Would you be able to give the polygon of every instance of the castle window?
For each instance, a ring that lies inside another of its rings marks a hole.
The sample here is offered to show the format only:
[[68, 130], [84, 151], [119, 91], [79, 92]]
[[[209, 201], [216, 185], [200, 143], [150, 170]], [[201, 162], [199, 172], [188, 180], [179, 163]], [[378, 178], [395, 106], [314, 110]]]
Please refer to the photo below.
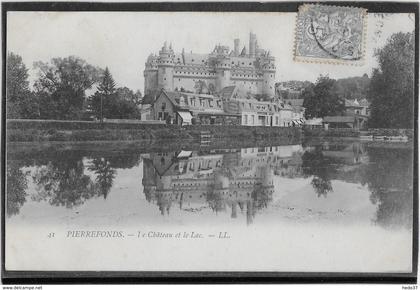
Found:
[[252, 63], [249, 63], [249, 65], [252, 65]]
[[161, 111], [165, 111], [166, 107], [166, 103], [164, 102], [162, 102], [161, 107]]
[[244, 65], [244, 62], [242, 62], [242, 65]]
[[194, 62], [194, 59], [192, 59], [192, 62]]

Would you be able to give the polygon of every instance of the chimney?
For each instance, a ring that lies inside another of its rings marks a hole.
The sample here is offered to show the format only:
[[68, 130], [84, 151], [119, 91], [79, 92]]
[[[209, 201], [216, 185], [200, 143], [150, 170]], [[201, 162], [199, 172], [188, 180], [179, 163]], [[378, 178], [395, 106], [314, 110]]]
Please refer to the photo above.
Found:
[[256, 35], [254, 33], [250, 32], [249, 45], [249, 55], [250, 57], [254, 57], [255, 56], [256, 42]]
[[240, 39], [236, 38], [238, 39], [234, 39], [234, 54], [235, 56], [239, 56], [239, 53]]

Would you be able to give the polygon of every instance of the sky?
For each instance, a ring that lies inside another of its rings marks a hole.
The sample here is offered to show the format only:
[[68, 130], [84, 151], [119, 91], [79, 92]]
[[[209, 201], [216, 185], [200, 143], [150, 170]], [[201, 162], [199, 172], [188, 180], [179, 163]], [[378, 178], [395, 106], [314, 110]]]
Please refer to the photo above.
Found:
[[[124, 86], [143, 92], [144, 86], [143, 72], [146, 59], [150, 53], [158, 53], [165, 40], [172, 43], [175, 52], [181, 52], [184, 47], [186, 52], [203, 53], [210, 53], [216, 44], [228, 45], [232, 50], [234, 38], [241, 38], [241, 46], [246, 45], [248, 50], [249, 31], [255, 32], [260, 47], [270, 51], [276, 58], [276, 81], [299, 80], [315, 81], [320, 74], [327, 74], [333, 78], [360, 76], [366, 73], [370, 75], [373, 68], [377, 67], [374, 50], [383, 46], [391, 34], [398, 32], [410, 32], [414, 30], [414, 16], [407, 14], [389, 14], [383, 18], [373, 14], [368, 14], [365, 63], [360, 66], [302, 63], [293, 61], [294, 32], [297, 13], [256, 12], [113, 12], [7, 12], [7, 51], [19, 54], [29, 70], [31, 84], [36, 77], [36, 71], [32, 68], [35, 61], [49, 62], [51, 58], [75, 55], [98, 67], [104, 68], [108, 66], [118, 86]], [[380, 34], [374, 33], [379, 30]]]

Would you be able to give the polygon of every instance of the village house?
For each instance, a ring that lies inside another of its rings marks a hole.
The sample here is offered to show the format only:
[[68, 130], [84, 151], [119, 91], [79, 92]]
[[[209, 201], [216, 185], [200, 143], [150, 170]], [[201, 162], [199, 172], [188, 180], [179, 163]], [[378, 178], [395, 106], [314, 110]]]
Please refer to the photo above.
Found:
[[231, 86], [223, 89], [220, 94], [215, 95], [190, 93], [177, 91], [173, 92], [168, 92], [162, 89], [152, 106], [145, 109], [145, 113], [157, 120], [165, 121], [171, 124], [185, 125], [196, 124], [223, 125], [264, 126], [286, 127], [291, 126], [300, 126], [303, 122], [303, 111], [294, 109], [292, 106], [279, 102], [269, 101], [259, 101], [251, 96], [245, 96], [239, 92], [237, 86]]
[[163, 120], [170, 124], [189, 125], [194, 123], [197, 124], [225, 124], [236, 125], [240, 123], [240, 116], [236, 114], [230, 114], [224, 111], [223, 106], [222, 98], [214, 95], [188, 93], [176, 91], [174, 92], [168, 92], [162, 89], [153, 105], [153, 113], [155, 120]]
[[361, 129], [367, 127], [367, 121], [370, 115], [369, 103], [365, 98], [359, 101], [355, 99], [356, 100], [345, 100], [345, 112], [343, 116], [327, 116], [323, 118], [323, 124], [326, 129], [331, 128], [344, 128]]

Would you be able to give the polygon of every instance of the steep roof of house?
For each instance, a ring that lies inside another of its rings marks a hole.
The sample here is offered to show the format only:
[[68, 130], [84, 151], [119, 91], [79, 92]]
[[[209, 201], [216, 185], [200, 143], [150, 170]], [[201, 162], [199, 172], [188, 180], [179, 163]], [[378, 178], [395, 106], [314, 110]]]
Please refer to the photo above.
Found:
[[160, 90], [155, 90], [145, 95], [142, 99], [142, 104], [153, 104], [160, 92]]
[[361, 107], [360, 103], [355, 99], [356, 100], [351, 100], [345, 99], [345, 106], [348, 107]]
[[363, 98], [365, 99], [360, 100], [359, 103], [361, 106], [367, 107], [371, 104], [370, 103], [367, 99]]
[[228, 87], [224, 87], [220, 92], [219, 95], [223, 98], [231, 98], [233, 94], [236, 90], [236, 86], [226, 86]]

